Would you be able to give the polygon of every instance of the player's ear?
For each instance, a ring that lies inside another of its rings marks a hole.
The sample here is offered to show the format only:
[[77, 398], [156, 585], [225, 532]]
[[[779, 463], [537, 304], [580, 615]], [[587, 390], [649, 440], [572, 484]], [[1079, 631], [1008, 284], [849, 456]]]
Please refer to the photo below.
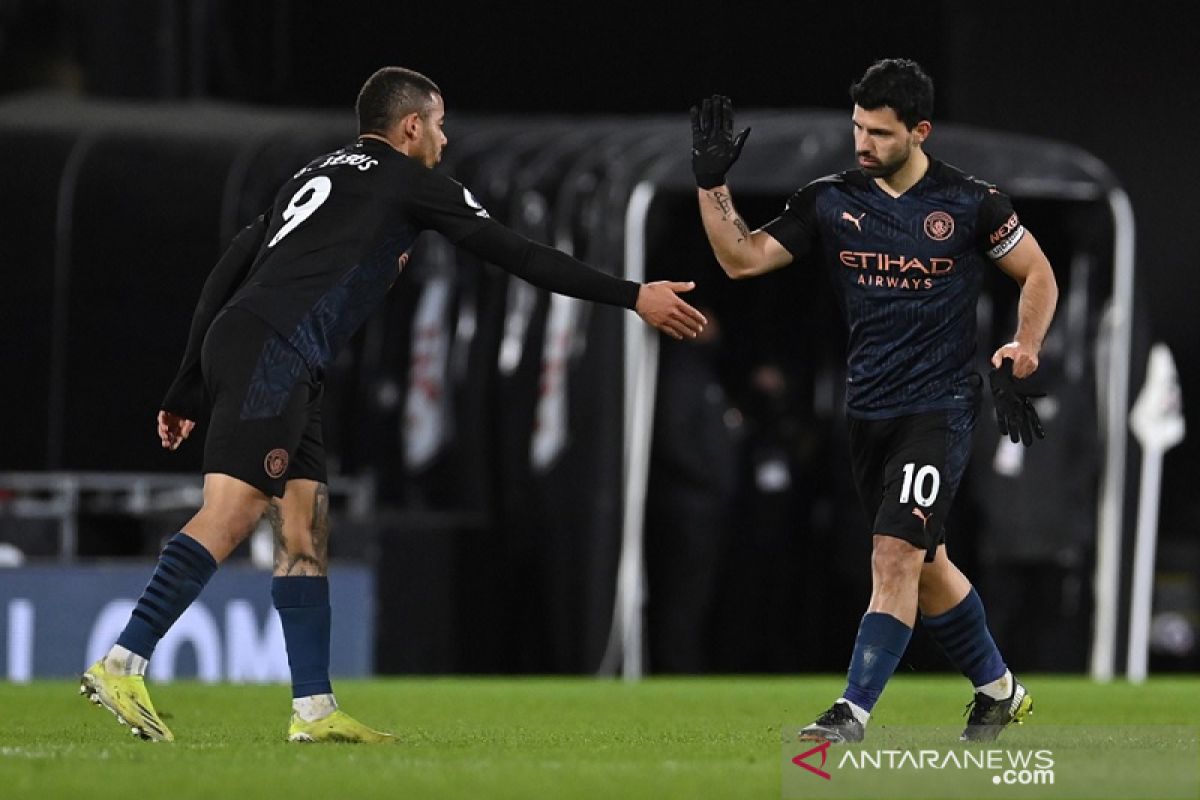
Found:
[[414, 140], [420, 138], [421, 126], [420, 114], [417, 112], [412, 112], [401, 119], [401, 129], [405, 138]]
[[932, 130], [932, 125], [930, 121], [926, 120], [921, 120], [911, 131], [917, 144], [922, 144], [928, 137]]

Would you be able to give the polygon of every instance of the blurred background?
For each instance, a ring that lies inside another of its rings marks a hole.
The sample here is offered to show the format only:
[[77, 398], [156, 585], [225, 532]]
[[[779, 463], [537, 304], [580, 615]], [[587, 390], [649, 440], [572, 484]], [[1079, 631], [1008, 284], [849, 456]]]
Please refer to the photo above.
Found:
[[[1136, 516], [1153, 503], [1159, 533], [1148, 635], [1152, 670], [1200, 669], [1200, 500], [1190, 485], [1200, 461], [1195, 438], [1165, 449], [1160, 480], [1146, 481], [1139, 441], [1109, 418], [1112, 331], [1128, 336], [1127, 411], [1144, 383], [1152, 344], [1171, 348], [1183, 399], [1197, 389], [1200, 278], [1186, 234], [1197, 221], [1197, 54], [1177, 2], [1103, 8], [1087, 3], [844, 3], [371, 4], [367, 7], [281, 0], [0, 0], [0, 258], [7, 284], [0, 302], [0, 523], [0, 667], [10, 681], [75, 672], [118, 631], [164, 538], [186, 521], [199, 502], [200, 436], [173, 455], [159, 450], [152, 421], [179, 359], [199, 286], [235, 232], [269, 205], [280, 182], [313, 157], [354, 139], [353, 97], [374, 69], [393, 63], [426, 72], [445, 92], [449, 143], [442, 169], [468, 185], [497, 220], [618, 274], [697, 281], [695, 300], [714, 321], [703, 341], [649, 348], [657, 393], [628, 408], [630, 335], [623, 312], [548, 296], [426, 234], [390, 297], [330, 374], [325, 415], [335, 519], [332, 543], [337, 673], [611, 673], [632, 645], [654, 673], [842, 671], [869, 592], [869, 536], [850, 481], [842, 403], [844, 332], [823, 272], [810, 263], [737, 285], [722, 276], [702, 235], [689, 173], [687, 107], [713, 92], [729, 95], [754, 133], [730, 183], [752, 228], [771, 219], [800, 184], [853, 165], [847, 87], [878, 57], [914, 57], [936, 81], [935, 131], [927, 151], [1001, 186], [1050, 256], [1064, 292], [1040, 370], [1048, 439], [1027, 451], [1002, 443], [985, 413], [950, 531], [951, 552], [983, 591], [997, 638], [1018, 670], [1093, 671], [1096, 601], [1111, 598], [1117, 611], [1114, 663], [1125, 665]], [[287, 675], [268, 593], [269, 536], [245, 545], [154, 659], [161, 676], [274, 681]], [[996, 272], [980, 303], [979, 366], [1015, 327], [1015, 287]], [[1101, 507], [1116, 491], [1117, 582], [1096, 581]], [[621, 619], [620, 554], [633, 544], [646, 568], [627, 583], [646, 626], [633, 640]], [[653, 416], [642, 505], [631, 491], [629, 445], [637, 414]], [[942, 671], [943, 657], [919, 634], [901, 668]], [[1133, 295], [1119, 277], [1127, 235]]]

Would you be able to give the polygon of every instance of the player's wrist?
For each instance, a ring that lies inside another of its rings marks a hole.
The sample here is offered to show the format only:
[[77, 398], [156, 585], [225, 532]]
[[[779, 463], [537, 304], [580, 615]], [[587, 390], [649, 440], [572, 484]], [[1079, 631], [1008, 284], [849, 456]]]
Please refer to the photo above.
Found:
[[1023, 327], [1019, 326], [1013, 335], [1012, 340], [1007, 343], [1008, 346], [1014, 346], [1033, 351], [1039, 351], [1042, 345], [1044, 336], [1040, 336]]
[[726, 184], [726, 173], [702, 173], [696, 172], [695, 178], [698, 188], [709, 192]]
[[1022, 336], [1018, 335], [1013, 342], [1021, 351], [1036, 356], [1040, 351], [1042, 344], [1042, 340], [1027, 336]]

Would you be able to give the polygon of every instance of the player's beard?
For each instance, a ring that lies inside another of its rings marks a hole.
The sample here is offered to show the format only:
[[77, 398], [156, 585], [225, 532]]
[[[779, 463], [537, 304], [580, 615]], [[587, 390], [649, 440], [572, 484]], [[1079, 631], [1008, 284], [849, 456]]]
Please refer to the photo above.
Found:
[[440, 162], [442, 149], [439, 145], [438, 137], [436, 132], [427, 128], [423, 132], [423, 136], [419, 143], [415, 154], [423, 165], [431, 169]]
[[886, 178], [891, 176], [904, 167], [911, 156], [913, 150], [909, 149], [904, 152], [894, 160], [889, 162], [880, 161], [876, 166], [864, 166], [860, 164], [860, 168], [863, 173], [869, 177], [874, 178]]
[[422, 156], [422, 160], [426, 167], [431, 168], [435, 167], [441, 160], [441, 153], [436, 143], [431, 140], [427, 144], [423, 149]]

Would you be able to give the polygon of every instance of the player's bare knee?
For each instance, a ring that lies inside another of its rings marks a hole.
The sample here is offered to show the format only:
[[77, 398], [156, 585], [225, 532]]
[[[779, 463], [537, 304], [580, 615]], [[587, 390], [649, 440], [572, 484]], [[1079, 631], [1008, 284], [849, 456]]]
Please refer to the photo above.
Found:
[[220, 560], [246, 540], [256, 527], [262, 512], [262, 505], [252, 502], [238, 505], [206, 502], [193, 518], [183, 527], [183, 531], [203, 544]]
[[923, 552], [910, 543], [894, 537], [879, 535], [875, 539], [872, 555], [872, 571], [883, 580], [895, 580], [907, 583], [920, 577]]

